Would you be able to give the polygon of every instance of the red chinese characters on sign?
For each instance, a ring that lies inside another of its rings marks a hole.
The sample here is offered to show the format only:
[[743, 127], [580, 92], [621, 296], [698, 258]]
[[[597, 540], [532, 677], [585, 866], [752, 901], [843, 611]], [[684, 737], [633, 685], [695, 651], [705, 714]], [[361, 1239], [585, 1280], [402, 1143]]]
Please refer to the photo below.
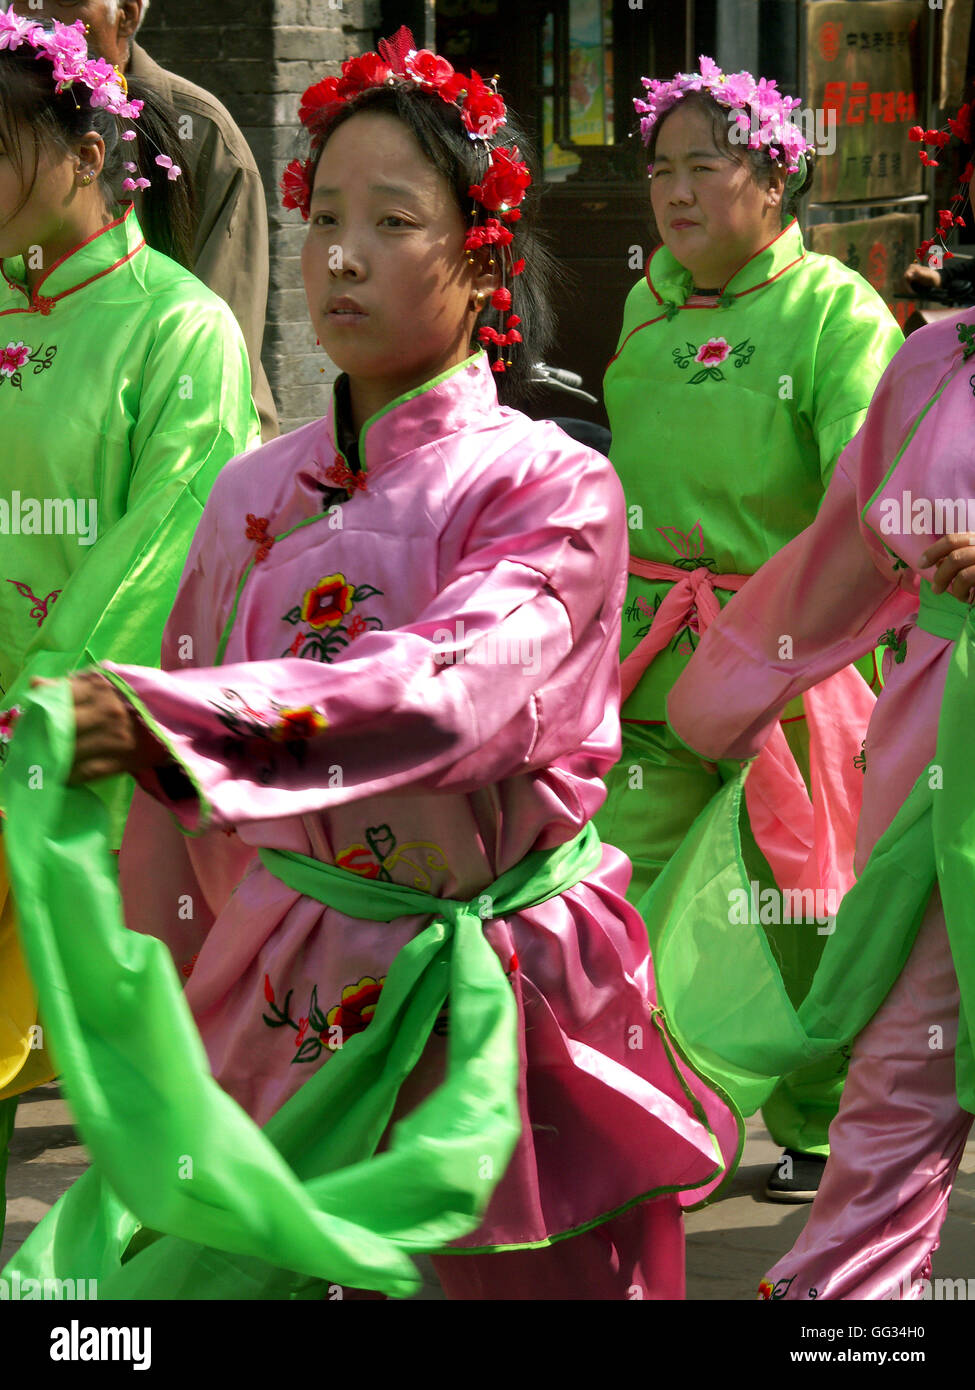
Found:
[[839, 41], [842, 25], [832, 22], [827, 22], [822, 25], [819, 32], [819, 49], [824, 60], [831, 62], [836, 59], [839, 49]]
[[834, 113], [838, 125], [864, 125], [868, 113], [875, 124], [886, 123], [913, 123], [916, 119], [916, 98], [913, 92], [898, 91], [882, 92], [870, 92], [867, 82], [830, 81], [825, 84], [823, 107], [825, 111]]

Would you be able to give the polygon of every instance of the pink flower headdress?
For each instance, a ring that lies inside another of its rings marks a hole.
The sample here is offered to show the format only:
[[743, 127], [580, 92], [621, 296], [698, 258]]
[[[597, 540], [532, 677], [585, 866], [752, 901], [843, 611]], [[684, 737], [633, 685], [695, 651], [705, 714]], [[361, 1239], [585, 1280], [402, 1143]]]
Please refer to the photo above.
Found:
[[801, 104], [800, 100], [783, 95], [777, 90], [776, 81], [761, 78], [757, 81], [746, 71], [725, 75], [711, 58], [700, 55], [700, 73], [678, 73], [669, 81], [640, 78], [647, 92], [646, 99], [634, 98], [634, 109], [642, 116], [640, 127], [644, 145], [648, 145], [655, 123], [690, 92], [704, 91], [719, 104], [737, 113], [737, 124], [742, 132], [750, 131], [746, 144], [752, 149], [765, 147], [771, 160], [787, 159], [788, 174], [801, 173], [800, 158], [813, 148], [789, 114]]
[[[86, 27], [80, 19], [68, 26], [55, 20], [51, 28], [8, 11], [0, 14], [0, 49], [13, 51], [25, 44], [35, 50], [35, 57], [52, 63], [57, 93], [68, 91], [77, 83], [90, 89], [90, 106], [104, 109], [122, 120], [137, 120], [145, 103], [129, 99], [126, 80], [120, 70], [100, 58], [94, 60], [89, 56], [86, 37]], [[167, 156], [160, 154], [155, 161], [166, 168], [170, 179], [178, 178], [182, 170]], [[122, 186], [127, 191], [151, 186], [148, 179], [126, 177]], [[122, 140], [134, 140], [137, 134], [131, 129], [122, 132]], [[130, 161], [123, 166], [131, 173], [137, 173], [136, 165]]]
[[[311, 155], [290, 161], [280, 182], [284, 208], [295, 208], [308, 221], [314, 168], [323, 143], [321, 129], [336, 109], [365, 90], [388, 86], [432, 91], [457, 112], [471, 141], [480, 141], [486, 157], [485, 173], [468, 191], [474, 203], [471, 225], [464, 246], [467, 261], [473, 265], [477, 249], [487, 246], [500, 265], [503, 284], [491, 296], [491, 306], [505, 314], [512, 308], [512, 293], [504, 281], [523, 273], [525, 261], [514, 258], [511, 248], [515, 236], [510, 226], [521, 218], [520, 208], [532, 178], [516, 147], [490, 144], [506, 120], [506, 105], [497, 90], [497, 77], [486, 83], [475, 70], [466, 76], [457, 72], [446, 59], [428, 50], [417, 50], [411, 33], [404, 25], [390, 41], [380, 40], [378, 53], [369, 53], [343, 61], [341, 78], [328, 77], [306, 89], [301, 101], [298, 118], [311, 135]], [[491, 370], [502, 373], [510, 363], [511, 346], [522, 341], [518, 316], [509, 312], [504, 333], [486, 325], [477, 331], [480, 342], [499, 349]]]
[[[930, 156], [923, 146], [928, 144], [939, 150], [947, 146], [953, 135], [959, 137], [963, 144], [971, 145], [974, 101], [962, 105], [955, 116], [947, 119], [948, 130], [925, 130], [919, 126], [912, 127], [908, 132], [908, 139], [920, 144], [919, 159], [926, 167], [939, 168], [939, 162]], [[937, 214], [938, 226], [933, 236], [924, 240], [916, 250], [916, 258], [925, 264], [931, 247], [937, 243], [943, 258], [952, 258], [954, 253], [947, 249], [944, 239], [955, 226], [966, 226], [965, 221], [956, 208], [940, 209]], [[952, 204], [964, 204], [968, 196], [968, 186], [973, 174], [973, 165], [970, 158], [961, 176], [958, 191], [949, 199]]]

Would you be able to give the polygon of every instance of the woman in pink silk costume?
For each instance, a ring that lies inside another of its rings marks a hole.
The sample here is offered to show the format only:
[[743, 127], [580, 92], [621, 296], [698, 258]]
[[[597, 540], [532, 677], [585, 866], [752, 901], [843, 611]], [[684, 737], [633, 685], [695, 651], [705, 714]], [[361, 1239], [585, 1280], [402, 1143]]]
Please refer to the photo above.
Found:
[[[764, 1298], [876, 1300], [924, 1298], [950, 1193], [975, 1111], [971, 1040], [965, 1019], [972, 1016], [970, 928], [971, 790], [970, 746], [971, 610], [967, 607], [975, 580], [975, 448], [971, 424], [975, 413], [975, 311], [912, 334], [886, 370], [859, 433], [844, 451], [816, 521], [758, 572], [708, 632], [668, 700], [672, 729], [705, 757], [751, 758], [759, 751], [785, 702], [886, 639], [885, 680], [865, 742], [865, 784], [857, 847], [858, 883], [843, 903], [823, 959], [850, 963], [889, 939], [891, 967], [875, 1011], [857, 1034], [840, 1110], [829, 1131], [830, 1157], [807, 1223], [793, 1249], [766, 1276], [759, 1291]], [[791, 638], [791, 658], [782, 660], [783, 636]], [[874, 894], [872, 913], [856, 906]]]
[[[370, 1026], [391, 964], [430, 918], [349, 916], [289, 887], [265, 866], [270, 851], [292, 852], [383, 887], [402, 884], [439, 898], [470, 900], [532, 852], [554, 852], [588, 831], [619, 747], [617, 650], [627, 544], [622, 492], [605, 459], [498, 401], [517, 383], [516, 324], [506, 272], [524, 322], [523, 369], [533, 360], [529, 316], [543, 314], [532, 278], [533, 240], [515, 213], [529, 181], [497, 93], [470, 78], [458, 85], [449, 63], [394, 42], [306, 92], [301, 115], [313, 133], [312, 157], [288, 171], [290, 201], [311, 217], [302, 265], [314, 328], [341, 369], [327, 416], [229, 465], [206, 506], [164, 639], [162, 672], [110, 664], [75, 681], [77, 782], [127, 768], [139, 781], [120, 867], [129, 924], [169, 943], [217, 1081], [263, 1125], [343, 1043]], [[631, 870], [624, 856], [610, 847], [560, 893], [484, 926], [517, 1003], [519, 1139], [480, 1225], [434, 1263], [450, 1298], [675, 1298], [684, 1296], [682, 1205], [713, 1191], [738, 1135], [728, 1107], [672, 1055], [658, 1012], [644, 924], [623, 899]], [[452, 1025], [450, 1002], [398, 1097], [394, 1121], [439, 1083]], [[470, 347], [487, 299], [508, 322], [480, 333], [499, 358]], [[481, 204], [469, 229], [470, 190]]]

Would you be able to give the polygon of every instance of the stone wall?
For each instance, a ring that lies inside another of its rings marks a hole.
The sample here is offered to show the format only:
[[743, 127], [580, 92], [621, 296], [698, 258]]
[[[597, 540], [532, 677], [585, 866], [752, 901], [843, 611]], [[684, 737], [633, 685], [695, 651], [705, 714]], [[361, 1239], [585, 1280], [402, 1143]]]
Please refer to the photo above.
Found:
[[298, 260], [305, 229], [299, 214], [281, 209], [277, 185], [284, 167], [298, 150], [298, 101], [306, 86], [328, 74], [338, 75], [341, 58], [371, 49], [382, 24], [380, 0], [248, 0], [247, 6], [229, 7], [224, 0], [153, 0], [138, 38], [156, 61], [210, 91], [227, 106], [245, 135], [264, 178], [270, 226], [270, 286], [263, 358], [285, 432], [324, 413], [323, 386], [334, 378], [334, 369], [315, 342], [306, 307]]

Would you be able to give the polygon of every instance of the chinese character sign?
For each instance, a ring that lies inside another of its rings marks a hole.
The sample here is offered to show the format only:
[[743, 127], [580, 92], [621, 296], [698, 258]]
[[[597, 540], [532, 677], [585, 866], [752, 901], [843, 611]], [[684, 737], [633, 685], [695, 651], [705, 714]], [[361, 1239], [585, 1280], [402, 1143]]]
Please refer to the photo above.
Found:
[[833, 153], [820, 152], [812, 195], [818, 203], [896, 197], [921, 191], [922, 170], [906, 132], [912, 125], [924, 123], [919, 59], [923, 0], [819, 0], [806, 4], [807, 74], [807, 101], [814, 110], [824, 112], [823, 126], [836, 136], [828, 142]]
[[809, 249], [817, 253], [831, 255], [858, 272], [870, 283], [887, 304], [902, 328], [917, 302], [905, 297], [901, 281], [904, 271], [914, 258], [914, 249], [920, 236], [920, 220], [917, 214], [888, 213], [881, 216], [840, 223], [819, 224], [808, 227], [806, 238]]

